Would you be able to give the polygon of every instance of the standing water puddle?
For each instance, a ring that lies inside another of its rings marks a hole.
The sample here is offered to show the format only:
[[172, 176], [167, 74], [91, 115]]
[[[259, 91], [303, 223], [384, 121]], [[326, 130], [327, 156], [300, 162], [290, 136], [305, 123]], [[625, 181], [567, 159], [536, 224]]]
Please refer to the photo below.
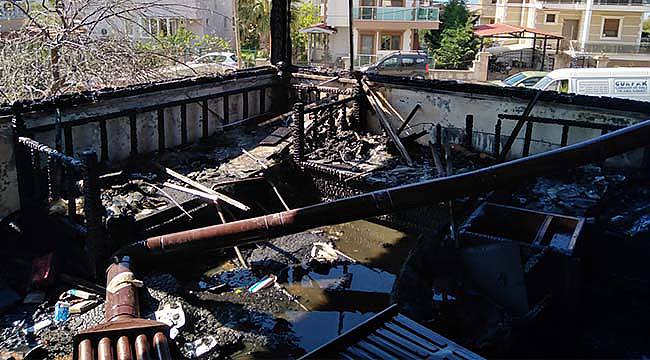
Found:
[[358, 263], [343, 264], [306, 269], [300, 266], [291, 267], [283, 280], [285, 288], [310, 310], [310, 312], [288, 311], [277, 315], [289, 322], [301, 348], [310, 351], [333, 339], [389, 306], [391, 293], [396, 276], [410, 249], [416, 240], [404, 233], [391, 228], [366, 221], [356, 221], [323, 229], [339, 239], [334, 242], [337, 249], [359, 261]]

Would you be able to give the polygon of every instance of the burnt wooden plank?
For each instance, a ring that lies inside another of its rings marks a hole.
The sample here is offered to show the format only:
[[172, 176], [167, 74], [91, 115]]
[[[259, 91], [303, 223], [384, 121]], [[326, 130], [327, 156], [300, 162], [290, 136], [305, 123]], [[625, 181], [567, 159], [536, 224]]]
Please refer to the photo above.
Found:
[[225, 95], [224, 97], [223, 95], [223, 121], [222, 125], [227, 125], [230, 121], [229, 96]]
[[569, 127], [568, 125], [564, 125], [562, 129], [561, 141], [561, 145], [562, 147], [567, 146], [568, 142], [568, 137]]
[[262, 140], [259, 144], [261, 146], [275, 146], [287, 137], [290, 133], [290, 129], [287, 127], [281, 127], [279, 128], [278, 128], [271, 134]]
[[249, 115], [248, 116], [249, 110], [249, 93], [248, 91], [244, 91], [242, 94], [243, 119], [247, 119]]
[[532, 139], [533, 122], [529, 121], [526, 124], [525, 136], [524, 141], [522, 156], [525, 157], [529, 155], [530, 151], [530, 147]]
[[71, 126], [65, 126], [64, 124], [64, 151], [66, 155], [71, 156], [73, 155], [73, 143], [72, 130]]
[[261, 114], [266, 112], [266, 88], [261, 88], [260, 91], [259, 96], [259, 100], [260, 108], [259, 113]]

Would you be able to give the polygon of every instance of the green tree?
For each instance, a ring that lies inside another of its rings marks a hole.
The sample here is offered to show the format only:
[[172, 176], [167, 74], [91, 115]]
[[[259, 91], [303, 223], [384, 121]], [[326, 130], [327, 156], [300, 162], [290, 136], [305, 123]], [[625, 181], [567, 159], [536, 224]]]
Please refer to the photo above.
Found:
[[319, 8], [310, 2], [304, 1], [292, 1], [291, 18], [291, 24], [290, 28], [291, 34], [292, 48], [296, 62], [304, 62], [307, 58], [307, 50], [308, 34], [299, 32], [300, 30], [321, 22], [321, 19], [319, 13]]
[[436, 63], [445, 68], [452, 69], [466, 69], [472, 60], [474, 60], [480, 44], [478, 40], [473, 33], [473, 25], [471, 21], [467, 21], [464, 25], [454, 28], [448, 28], [444, 29], [440, 38], [440, 46], [434, 50], [434, 59]]
[[237, 7], [239, 23], [239, 27], [240, 47], [246, 49], [269, 49], [270, 45], [270, 4], [269, 0], [237, 0]]
[[474, 58], [479, 46], [479, 42], [473, 33], [473, 26], [476, 18], [467, 8], [464, 0], [450, 0], [442, 10], [440, 18], [440, 28], [421, 33], [421, 39], [435, 59], [437, 66], [446, 68], [457, 69], [465, 69]]
[[647, 18], [643, 23], [642, 29], [644, 33], [650, 33], [650, 18]]

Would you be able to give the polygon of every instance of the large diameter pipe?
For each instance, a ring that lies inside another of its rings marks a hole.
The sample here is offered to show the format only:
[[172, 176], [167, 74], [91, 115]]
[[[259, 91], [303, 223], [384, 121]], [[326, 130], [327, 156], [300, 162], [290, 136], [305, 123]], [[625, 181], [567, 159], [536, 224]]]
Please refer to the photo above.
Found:
[[255, 218], [152, 237], [129, 248], [123, 249], [128, 253], [164, 253], [191, 248], [225, 248], [294, 233], [320, 226], [336, 224], [385, 214], [395, 211], [453, 199], [458, 197], [476, 194], [508, 186], [525, 179], [555, 172], [598, 161], [650, 145], [650, 119], [638, 124], [624, 128], [602, 136], [569, 146], [547, 152], [460, 174], [418, 183], [390, 188], [352, 197]]
[[139, 317], [139, 304], [137, 296], [137, 290], [132, 280], [134, 279], [131, 267], [131, 257], [125, 256], [120, 258], [108, 267], [106, 276], [107, 276], [106, 302], [105, 309], [105, 318], [106, 322], [129, 320]]

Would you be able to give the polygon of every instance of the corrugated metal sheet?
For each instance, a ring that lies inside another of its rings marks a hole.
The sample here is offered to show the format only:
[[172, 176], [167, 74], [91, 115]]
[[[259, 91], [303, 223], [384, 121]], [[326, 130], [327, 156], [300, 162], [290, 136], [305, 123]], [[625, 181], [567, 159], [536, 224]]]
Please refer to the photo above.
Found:
[[301, 359], [339, 358], [346, 359], [467, 359], [484, 359], [478, 355], [408, 318], [398, 313], [397, 306], [394, 305], [385, 310], [326, 344], [305, 355]]

